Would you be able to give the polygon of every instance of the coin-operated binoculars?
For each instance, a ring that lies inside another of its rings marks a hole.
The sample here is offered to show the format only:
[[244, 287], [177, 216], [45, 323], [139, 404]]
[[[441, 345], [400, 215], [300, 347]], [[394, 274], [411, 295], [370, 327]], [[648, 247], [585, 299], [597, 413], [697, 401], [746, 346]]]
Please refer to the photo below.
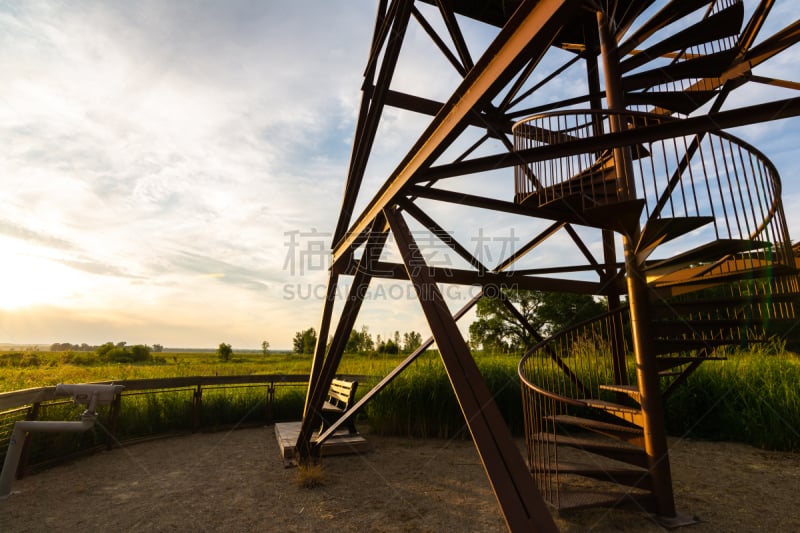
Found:
[[86, 405], [86, 409], [81, 415], [81, 421], [16, 421], [9, 443], [0, 477], [0, 499], [7, 499], [11, 492], [11, 487], [16, 475], [26, 433], [31, 432], [83, 432], [93, 427], [97, 417], [96, 410], [98, 406], [110, 404], [116, 396], [124, 389], [124, 385], [104, 384], [58, 384], [55, 389], [55, 396], [72, 396], [74, 403]]

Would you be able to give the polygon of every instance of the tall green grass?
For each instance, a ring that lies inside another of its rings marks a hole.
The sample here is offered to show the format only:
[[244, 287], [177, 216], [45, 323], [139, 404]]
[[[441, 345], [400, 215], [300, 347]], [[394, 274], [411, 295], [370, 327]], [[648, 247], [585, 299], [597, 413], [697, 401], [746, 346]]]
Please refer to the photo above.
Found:
[[[435, 353], [423, 355], [366, 405], [366, 413], [371, 429], [378, 434], [385, 434], [441, 438], [468, 437], [467, 427], [442, 362]], [[522, 408], [519, 382], [516, 370], [516, 358], [508, 356], [483, 356], [477, 358], [478, 366], [499, 408], [514, 433], [522, 434]]]
[[214, 353], [159, 353], [164, 362], [122, 364], [102, 362], [91, 352], [0, 352], [0, 392], [65, 383], [82, 383], [96, 381], [157, 378], [166, 377], [267, 374], [308, 374], [311, 368], [311, 357], [306, 355], [279, 353], [266, 355], [249, 353], [235, 354], [229, 362], [221, 363]]
[[666, 406], [666, 420], [668, 432], [673, 435], [704, 439], [742, 442], [766, 449], [800, 451], [800, 357], [793, 353], [767, 354], [756, 352], [732, 353], [726, 361], [704, 363], [668, 400]]
[[[800, 451], [800, 358], [774, 345], [752, 351], [731, 353], [726, 361], [704, 363], [666, 402], [666, 420], [669, 433], [676, 436], [743, 442], [770, 449]], [[69, 382], [206, 375], [274, 374], [307, 374], [311, 367], [311, 357], [292, 354], [245, 354], [223, 364], [212, 354], [164, 354], [165, 363], [154, 365], [81, 365], [59, 363], [58, 354], [42, 354], [0, 361], [0, 391]], [[464, 419], [441, 361], [436, 352], [428, 352], [420, 357], [385, 389], [369, 402], [359, 417], [361, 424], [367, 423], [375, 433], [422, 437], [450, 438], [468, 435]], [[192, 389], [141, 395], [125, 394], [116, 433], [122, 439], [168, 432], [188, 431], [195, 427], [192, 412]], [[199, 425], [202, 430], [219, 429], [267, 421], [265, 387], [239, 387], [231, 389], [204, 388], [202, 415]], [[522, 403], [516, 370], [518, 358], [512, 355], [493, 355], [476, 353], [476, 362], [513, 434], [521, 435], [523, 431]], [[402, 360], [403, 356], [348, 355], [343, 358], [339, 373], [373, 376], [359, 384], [360, 397]], [[299, 420], [306, 393], [304, 386], [277, 387], [273, 420]], [[77, 420], [80, 411], [69, 411], [63, 420]], [[99, 443], [105, 438], [98, 428], [93, 438]], [[60, 419], [42, 412], [43, 419]]]
[[[727, 361], [714, 361], [705, 363], [667, 399], [665, 415], [668, 433], [674, 436], [740, 442], [767, 449], [791, 451], [800, 451], [800, 357], [790, 352], [777, 351], [769, 346], [746, 352], [731, 352]], [[452, 438], [465, 435], [466, 426], [443, 366], [437, 357], [422, 357], [367, 405], [366, 413], [371, 427], [376, 433], [422, 437]], [[495, 400], [514, 434], [521, 435], [524, 429], [519, 383], [516, 372], [516, 358], [511, 356], [477, 356], [477, 363]]]
[[[272, 408], [268, 409], [266, 386], [210, 387], [203, 389], [201, 410], [194, 410], [194, 389], [178, 389], [127, 394], [123, 393], [120, 411], [115, 423], [111, 419], [108, 406], [99, 408], [96, 425], [88, 431], [80, 433], [32, 433], [29, 464], [41, 464], [53, 459], [111, 444], [166, 434], [185, 433], [192, 431], [216, 431], [245, 426], [262, 425], [277, 421], [300, 420], [306, 393], [305, 386], [287, 385], [276, 387]], [[42, 404], [37, 420], [78, 421], [85, 406], [74, 406], [71, 402], [60, 401]], [[24, 412], [13, 413], [0, 430], [0, 456], [4, 456], [14, 421], [24, 419]]]

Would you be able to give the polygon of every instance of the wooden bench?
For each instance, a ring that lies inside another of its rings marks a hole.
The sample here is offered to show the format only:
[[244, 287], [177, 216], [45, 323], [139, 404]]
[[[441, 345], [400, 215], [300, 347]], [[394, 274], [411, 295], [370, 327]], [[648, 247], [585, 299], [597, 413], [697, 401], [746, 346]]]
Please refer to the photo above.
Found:
[[[338, 379], [334, 379], [328, 391], [328, 396], [322, 407], [322, 424], [320, 428], [320, 434], [324, 431], [340, 418], [342, 414], [352, 407], [355, 402], [355, 398], [358, 382]], [[356, 430], [353, 417], [345, 422], [350, 434], [355, 434]]]

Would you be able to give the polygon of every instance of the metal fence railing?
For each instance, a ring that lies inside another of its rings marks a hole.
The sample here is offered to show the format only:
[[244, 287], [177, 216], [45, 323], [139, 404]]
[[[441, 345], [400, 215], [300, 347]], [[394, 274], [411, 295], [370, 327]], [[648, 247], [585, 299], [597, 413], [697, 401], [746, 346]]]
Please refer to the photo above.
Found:
[[[159, 436], [270, 424], [278, 421], [299, 420], [302, 414], [309, 375], [263, 375], [179, 377], [113, 381], [125, 387], [108, 406], [99, 408], [96, 426], [85, 433], [30, 433], [26, 436], [18, 471], [18, 477], [71, 457]], [[77, 420], [84, 406], [76, 406], [70, 399], [56, 395], [55, 385], [0, 393], [0, 463], [5, 456], [14, 425], [19, 420]], [[342, 376], [351, 379], [365, 379], [364, 376]]]

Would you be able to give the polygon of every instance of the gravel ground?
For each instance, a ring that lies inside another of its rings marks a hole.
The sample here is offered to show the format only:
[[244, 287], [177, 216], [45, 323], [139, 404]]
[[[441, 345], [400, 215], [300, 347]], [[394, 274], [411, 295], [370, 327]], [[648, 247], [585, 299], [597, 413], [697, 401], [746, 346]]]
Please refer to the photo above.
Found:
[[[282, 531], [350, 531], [362, 533], [376, 531], [486, 532], [507, 531], [472, 442], [468, 441], [418, 440], [366, 435], [373, 449], [365, 454], [323, 458], [322, 485], [312, 489], [299, 487], [297, 468], [284, 468], [272, 427], [222, 433], [198, 434], [131, 445], [61, 465], [16, 482], [11, 498], [0, 502], [0, 531]], [[672, 466], [678, 511], [699, 517], [701, 521], [686, 532], [755, 531], [800, 531], [800, 454], [769, 452], [742, 445], [681, 440], [672, 442]], [[643, 532], [663, 530], [643, 513], [632, 511], [593, 509], [557, 515], [556, 522], [563, 531], [606, 531]]]

